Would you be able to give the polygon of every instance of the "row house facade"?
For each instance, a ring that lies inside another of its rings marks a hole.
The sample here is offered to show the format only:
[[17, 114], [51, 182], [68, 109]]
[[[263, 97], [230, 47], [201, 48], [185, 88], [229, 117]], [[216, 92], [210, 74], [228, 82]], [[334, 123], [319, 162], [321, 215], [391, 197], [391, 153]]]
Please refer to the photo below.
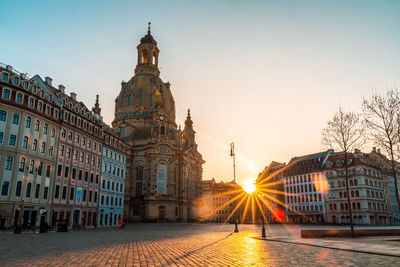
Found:
[[324, 166], [326, 161], [332, 152], [331, 149], [327, 151], [299, 157], [295, 157], [291, 159], [283, 174], [282, 179], [284, 183], [285, 200], [286, 208], [286, 222], [303, 223], [326, 223], [325, 208], [326, 194], [328, 189], [325, 176], [324, 178]]
[[[103, 143], [102, 160], [101, 181], [100, 192], [98, 226], [114, 226], [118, 225], [119, 220], [123, 219], [124, 197], [125, 188], [126, 166], [127, 158], [126, 147], [119, 137], [119, 132], [103, 123]], [[97, 100], [95, 110], [100, 114]]]
[[0, 201], [0, 228], [11, 227], [18, 223], [26, 227], [33, 227], [38, 226], [42, 223], [49, 223], [55, 172], [60, 129], [59, 123], [60, 113], [59, 103], [53, 91], [41, 85], [36, 81], [17, 71], [10, 66], [1, 65], [0, 65], [0, 182], [1, 186]]
[[98, 205], [101, 174], [101, 168], [103, 141], [102, 118], [89, 109], [81, 102], [77, 101], [77, 97], [75, 93], [66, 94], [64, 86], [60, 85], [56, 89], [52, 84], [52, 78], [46, 77], [44, 81], [37, 75], [33, 78], [45, 87], [54, 92], [60, 100], [62, 109], [60, 127], [58, 152], [55, 181], [53, 191], [53, 203], [51, 217], [51, 224], [54, 226], [61, 222], [66, 222], [69, 227], [79, 228], [96, 226], [98, 213]]
[[216, 182], [214, 178], [210, 180], [202, 180], [202, 195], [199, 204], [198, 213], [198, 217], [200, 221], [209, 222], [220, 222], [218, 223], [230, 222], [232, 223], [236, 220], [241, 221], [243, 217], [244, 204], [241, 205], [236, 209], [242, 199], [237, 197], [242, 191], [240, 186], [233, 182], [229, 183], [221, 182]]
[[[383, 170], [382, 165], [368, 154], [357, 151], [354, 153], [348, 153], [348, 182], [351, 207], [354, 224], [380, 225], [393, 224], [393, 215], [390, 194], [388, 177]], [[350, 223], [345, 176], [344, 152], [341, 153], [335, 153], [330, 156], [324, 167], [324, 172], [329, 184], [329, 191], [326, 202], [327, 212], [327, 219], [329, 223], [338, 224], [346, 224]]]

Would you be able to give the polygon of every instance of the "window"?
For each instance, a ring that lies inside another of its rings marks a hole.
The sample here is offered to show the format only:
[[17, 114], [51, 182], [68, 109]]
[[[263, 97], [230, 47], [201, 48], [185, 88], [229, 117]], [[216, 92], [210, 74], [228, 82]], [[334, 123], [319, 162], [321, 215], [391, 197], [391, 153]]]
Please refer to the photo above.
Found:
[[14, 146], [15, 146], [16, 142], [16, 135], [11, 134], [9, 138], [9, 145]]
[[73, 200], [74, 198], [74, 187], [71, 187], [70, 192], [70, 200]]
[[47, 166], [46, 173], [46, 177], [50, 177], [51, 167], [52, 166]]
[[22, 143], [22, 148], [23, 148], [27, 149], [28, 147], [28, 142], [29, 140], [27, 136], [24, 136]]
[[35, 198], [39, 198], [40, 192], [40, 184], [37, 184], [35, 190]]
[[137, 197], [142, 196], [142, 182], [136, 182], [136, 195]]
[[83, 195], [83, 200], [81, 201], [86, 201], [87, 190], [85, 189], [84, 188]]
[[92, 172], [91, 174], [90, 177], [91, 175], [90, 182], [93, 183], [94, 181], [94, 175]]
[[76, 171], [77, 171], [74, 167], [72, 170], [72, 179], [75, 179], [76, 177]]
[[55, 130], [53, 127], [51, 130], [51, 137], [55, 137]]
[[63, 186], [62, 197], [62, 199], [66, 199], [67, 190], [67, 186]]
[[0, 132], [0, 143], [4, 143], [3, 142], [4, 133], [2, 132]]
[[23, 157], [21, 157], [19, 164], [19, 172], [24, 172], [25, 168], [25, 158]]
[[18, 181], [16, 186], [16, 190], [15, 195], [16, 197], [20, 197], [21, 196], [22, 186], [22, 181]]
[[2, 79], [4, 81], [8, 81], [9, 74], [5, 72], [3, 72]]
[[3, 99], [9, 100], [10, 98], [10, 90], [8, 89], [3, 89]]
[[40, 125], [40, 121], [38, 120], [36, 120], [35, 125], [35, 131], [39, 131]]
[[37, 147], [38, 143], [37, 139], [34, 139], [32, 145], [32, 149], [33, 151], [37, 151]]
[[90, 191], [89, 192], [89, 197], [88, 201], [91, 202], [92, 202], [92, 193], [94, 192]]
[[0, 110], [0, 121], [6, 121], [7, 113], [6, 111], [2, 110]]
[[14, 85], [18, 86], [19, 82], [19, 78], [18, 77], [14, 77], [13, 82]]
[[167, 168], [165, 164], [158, 164], [157, 169], [157, 194], [166, 194], [166, 190], [167, 174]]
[[52, 156], [53, 156], [53, 152], [54, 150], [53, 146], [50, 146], [49, 149], [49, 155]]
[[67, 137], [66, 136], [66, 130], [64, 129], [62, 129], [61, 136], [63, 138]]
[[31, 194], [31, 190], [32, 184], [29, 182], [27, 185], [26, 194], [26, 198], [30, 198]]
[[95, 204], [97, 201], [97, 192], [95, 192], [94, 199]]
[[57, 176], [61, 176], [62, 170], [62, 166], [60, 163], [58, 166], [57, 172]]
[[144, 168], [142, 164], [140, 163], [139, 163], [136, 168], [136, 180], [143, 180], [143, 172]]
[[71, 147], [67, 147], [66, 155], [67, 156], [65, 157], [69, 159], [71, 156], [71, 149], [72, 151]]
[[46, 149], [46, 143], [44, 142], [42, 142], [41, 149], [40, 153], [41, 151], [41, 153], [45, 153]]
[[3, 181], [1, 192], [2, 197], [3, 196], [7, 196], [8, 195], [9, 181]]
[[29, 98], [28, 102], [28, 106], [31, 108], [33, 108], [34, 104], [34, 99], [33, 98]]
[[63, 156], [64, 154], [64, 145], [60, 145], [59, 156]]
[[128, 96], [128, 105], [132, 105], [132, 96], [130, 96], [132, 95]]
[[80, 136], [81, 135], [77, 134], [75, 136], [75, 142], [78, 143], [80, 142]]
[[89, 174], [88, 171], [85, 171], [85, 182], [89, 181], [88, 180], [88, 178]]
[[79, 170], [79, 180], [82, 180], [82, 170]]
[[42, 174], [43, 166], [43, 162], [39, 162], [39, 164], [37, 172], [40, 177]]
[[27, 116], [26, 119], [25, 126], [26, 128], [30, 128], [31, 126], [31, 117]]
[[59, 197], [60, 185], [56, 185], [54, 197], [58, 199]]
[[5, 170], [12, 170], [13, 164], [13, 157], [8, 156], [6, 157], [5, 166]]
[[46, 187], [44, 189], [43, 199], [47, 199], [48, 197], [48, 189], [50, 188]]
[[67, 166], [65, 166], [64, 171], [64, 177], [67, 178], [68, 178], [69, 172], [69, 167]]
[[70, 130], [68, 133], [68, 138], [69, 140], [73, 140], [73, 134]]
[[31, 160], [28, 168], [28, 172], [31, 174], [33, 174], [34, 170], [34, 166], [35, 164], [34, 160]]
[[13, 124], [18, 125], [19, 123], [19, 117], [21, 117], [17, 114], [13, 114], [12, 123]]
[[38, 102], [37, 109], [39, 112], [42, 112], [42, 103], [40, 102]]
[[46, 123], [44, 123], [43, 132], [43, 134], [47, 134], [48, 130], [48, 124]]

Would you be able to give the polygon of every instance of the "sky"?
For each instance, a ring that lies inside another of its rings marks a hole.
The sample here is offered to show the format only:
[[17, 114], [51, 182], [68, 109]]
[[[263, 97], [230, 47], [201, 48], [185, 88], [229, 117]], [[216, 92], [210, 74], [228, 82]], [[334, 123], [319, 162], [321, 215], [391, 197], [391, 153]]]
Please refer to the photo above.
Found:
[[233, 180], [232, 160], [229, 155], [229, 144], [234, 141], [237, 154], [237, 179], [239, 183], [256, 176], [272, 161], [287, 162], [293, 157], [322, 151], [320, 131], [339, 106], [348, 111], [361, 111], [361, 99], [390, 88], [400, 88], [400, 1], [306, 1], [236, 1], [232, 0], [194, 1], [115, 1], [74, 0], [42, 1], [0, 0], [0, 61], [30, 75], [51, 76], [55, 85], [64, 84], [67, 93], [76, 92], [78, 100], [90, 107], [94, 104], [95, 95], [99, 93], [103, 118], [110, 124], [114, 116], [114, 102], [121, 88], [121, 81], [128, 81], [133, 75], [137, 59], [136, 47], [147, 30], [147, 22], [152, 22], [152, 34], [157, 41], [160, 50], [159, 65], [163, 82], [169, 81], [176, 105], [177, 122], [183, 124], [188, 107], [191, 111], [199, 150], [205, 159], [203, 179]]

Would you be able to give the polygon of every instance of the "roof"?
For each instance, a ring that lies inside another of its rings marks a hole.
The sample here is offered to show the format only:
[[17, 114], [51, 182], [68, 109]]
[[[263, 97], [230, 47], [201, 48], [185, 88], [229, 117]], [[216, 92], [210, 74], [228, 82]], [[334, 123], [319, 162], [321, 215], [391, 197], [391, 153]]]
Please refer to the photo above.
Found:
[[331, 150], [327, 150], [327, 151], [310, 154], [298, 157], [293, 157], [290, 161], [287, 168], [284, 172], [284, 176], [297, 175], [306, 173], [322, 171], [324, 165], [328, 157], [333, 151]]

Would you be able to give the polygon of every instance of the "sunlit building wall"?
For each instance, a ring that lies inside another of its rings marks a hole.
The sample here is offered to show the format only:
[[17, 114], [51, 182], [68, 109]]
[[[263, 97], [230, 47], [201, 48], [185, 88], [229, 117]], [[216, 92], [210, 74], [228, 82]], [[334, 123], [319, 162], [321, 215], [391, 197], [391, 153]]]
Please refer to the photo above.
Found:
[[[353, 219], [354, 224], [378, 225], [393, 224], [393, 215], [391, 203], [387, 198], [390, 194], [389, 191], [388, 180], [383, 171], [381, 164], [368, 154], [357, 151], [354, 153], [348, 153], [348, 177], [350, 200]], [[329, 191], [326, 203], [327, 213], [327, 219], [329, 223], [338, 224], [346, 224], [350, 223], [349, 210], [347, 196], [345, 177], [344, 153], [333, 153], [329, 158], [325, 165], [325, 175], [329, 184]]]
[[34, 79], [30, 79], [24, 74], [17, 71], [10, 66], [0, 65], [0, 183], [1, 187], [0, 198], [0, 227], [8, 227], [16, 225], [21, 215], [23, 227], [35, 227], [45, 222], [49, 224], [55, 170], [60, 128], [59, 124], [60, 112], [57, 98], [52, 91], [37, 83]]
[[37, 74], [34, 78], [42, 85], [55, 93], [61, 102], [61, 127], [59, 135], [59, 142], [57, 159], [56, 174], [54, 186], [53, 202], [51, 218], [51, 224], [54, 226], [62, 222], [66, 222], [69, 227], [95, 227], [97, 220], [99, 188], [101, 164], [102, 146], [102, 118], [87, 108], [83, 102], [77, 100], [77, 95], [71, 92], [69, 96], [65, 92], [65, 87], [60, 85], [56, 89], [52, 84], [52, 78], [46, 77], [44, 82]]
[[322, 223], [326, 222], [325, 209], [326, 192], [325, 179], [323, 173], [324, 164], [332, 151], [328, 149], [328, 151], [292, 158], [284, 172], [284, 178], [283, 176], [286, 208], [286, 221], [292, 223]]

